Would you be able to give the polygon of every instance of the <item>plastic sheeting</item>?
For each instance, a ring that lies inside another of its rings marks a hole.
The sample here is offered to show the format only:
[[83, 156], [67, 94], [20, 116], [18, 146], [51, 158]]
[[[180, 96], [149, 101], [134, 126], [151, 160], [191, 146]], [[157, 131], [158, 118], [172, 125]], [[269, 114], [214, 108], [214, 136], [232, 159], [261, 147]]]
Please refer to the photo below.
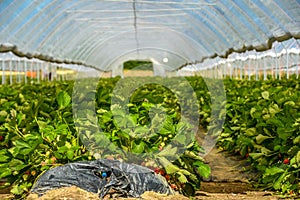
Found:
[[121, 162], [117, 160], [112, 160], [102, 159], [104, 160], [86, 161], [71, 163], [48, 170], [39, 178], [32, 188], [31, 192], [41, 195], [45, 194], [48, 190], [71, 186], [76, 186], [88, 191], [99, 194], [99, 197], [102, 198], [111, 192], [123, 197], [138, 197], [146, 191], [152, 191], [164, 194], [174, 194], [174, 191], [170, 187], [164, 178], [156, 174], [150, 169], [138, 165]]
[[[151, 60], [169, 71], [180, 68], [188, 63], [202, 62], [206, 58], [219, 56], [226, 57], [232, 52], [239, 52], [254, 49], [260, 51], [270, 48], [272, 43], [276, 40], [280, 41], [291, 38], [300, 38], [300, 2], [296, 0], [200, 0], [93, 0], [43, 0], [39, 1], [25, 0], [5, 0], [0, 2], [0, 51], [12, 51], [18, 55], [65, 63], [82, 64], [104, 71], [110, 71], [113, 67], [118, 65], [128, 58], [133, 59], [143, 59]], [[163, 63], [164, 57], [169, 59], [170, 63]]]

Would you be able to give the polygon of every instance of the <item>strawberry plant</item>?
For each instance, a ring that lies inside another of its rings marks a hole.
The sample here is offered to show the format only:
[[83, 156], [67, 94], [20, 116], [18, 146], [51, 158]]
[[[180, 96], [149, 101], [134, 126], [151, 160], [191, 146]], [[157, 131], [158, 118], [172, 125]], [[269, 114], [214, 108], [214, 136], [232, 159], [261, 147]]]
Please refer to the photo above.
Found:
[[[204, 164], [199, 154], [202, 150], [195, 140], [193, 131], [194, 127], [183, 116], [177, 96], [172, 93], [168, 88], [155, 84], [146, 84], [134, 91], [127, 103], [125, 98], [119, 94], [107, 95], [103, 93], [104, 87], [113, 90], [114, 86], [109, 85], [106, 79], [106, 84], [100, 84], [97, 89], [97, 95], [96, 102], [98, 102], [96, 107], [98, 120], [102, 133], [95, 133], [97, 129], [93, 132], [89, 132], [90, 126], [84, 132], [84, 137], [96, 142], [97, 150], [97, 155], [104, 157], [112, 154], [116, 157], [120, 157], [129, 162], [133, 162], [148, 166], [148, 163], [152, 163], [153, 170], [158, 167], [160, 174], [166, 176], [170, 184], [176, 185], [178, 190], [190, 195], [192, 195], [194, 190], [199, 188], [201, 177], [208, 177], [210, 173], [209, 167]], [[81, 118], [85, 124], [89, 121], [89, 112], [87, 118]], [[130, 81], [136, 81], [133, 79], [127, 79], [125, 83], [131, 85]], [[115, 98], [114, 104], [110, 104], [111, 98]], [[107, 100], [103, 101], [103, 97]]]
[[290, 77], [290, 79], [258, 81], [236, 80], [225, 80], [227, 99], [227, 106], [226, 121], [224, 126], [224, 130], [219, 139], [219, 145], [229, 151], [245, 156], [251, 164], [253, 170], [257, 170], [261, 175], [259, 181], [259, 185], [265, 188], [272, 189], [288, 194], [292, 191], [293, 194], [300, 194], [299, 179], [300, 152], [299, 141], [300, 96], [299, 89], [299, 80], [294, 77]]
[[[39, 175], [50, 168], [70, 162], [82, 160], [89, 160], [102, 157], [109, 157], [126, 160], [150, 167], [147, 163], [152, 162], [161, 169], [160, 174], [166, 177], [169, 183], [176, 189], [187, 195], [192, 195], [200, 185], [201, 177], [208, 177], [210, 172], [209, 168], [198, 155], [202, 150], [193, 137], [193, 127], [181, 114], [181, 109], [176, 96], [166, 88], [155, 85], [146, 85], [134, 93], [128, 105], [129, 114], [118, 108], [117, 104], [111, 104], [112, 92], [118, 79], [100, 79], [96, 92], [91, 92], [85, 96], [79, 96], [79, 100], [94, 99], [97, 118], [100, 126], [104, 131], [105, 135], [97, 133], [97, 129], [87, 122], [91, 116], [87, 116], [85, 135], [93, 133], [94, 144], [107, 145], [105, 151], [99, 152], [96, 145], [90, 152], [80, 137], [73, 118], [72, 107], [77, 105], [71, 103], [71, 97], [73, 85], [73, 81], [44, 83], [31, 85], [1, 85], [0, 90], [0, 156], [0, 178], [6, 180], [4, 187], [12, 187], [11, 191], [17, 198], [26, 196], [32, 185]], [[152, 137], [143, 137], [143, 134], [150, 135]], [[161, 124], [163, 118], [165, 123]]]
[[71, 161], [84, 160], [88, 159], [90, 156], [75, 133], [72, 120], [70, 101], [71, 99], [67, 91], [69, 86], [52, 83], [48, 83], [43, 85], [25, 85], [1, 86], [0, 91], [1, 111], [0, 134], [2, 137], [0, 144], [1, 148], [0, 153], [0, 178], [6, 179], [6, 183], [3, 187], [12, 186], [11, 192], [18, 198], [25, 196], [40, 173], [48, 169]]
[[[120, 78], [106, 79], [101, 79], [96, 89], [80, 88], [88, 91], [86, 95], [79, 95], [76, 103], [71, 105], [71, 96], [74, 83], [72, 81], [29, 85], [1, 85], [0, 90], [0, 178], [6, 179], [6, 183], [3, 187], [12, 186], [11, 192], [17, 197], [21, 197], [27, 194], [36, 178], [44, 171], [52, 167], [75, 161], [106, 157], [111, 157], [137, 163], [151, 168], [166, 178], [173, 188], [187, 195], [191, 195], [200, 185], [201, 177], [209, 177], [210, 170], [199, 155], [203, 150], [195, 140], [193, 136], [194, 122], [199, 119], [199, 124], [202, 128], [213, 131], [221, 117], [215, 115], [212, 111], [212, 101], [218, 102], [221, 110], [224, 103], [216, 92], [213, 96], [202, 78], [196, 77], [187, 77], [189, 84], [194, 88], [198, 101], [197, 107], [198, 113], [194, 113], [183, 109], [178, 96], [188, 96], [185, 90], [176, 94], [167, 88], [158, 84], [146, 84], [134, 91], [127, 103], [122, 97], [113, 93]], [[300, 108], [299, 80], [291, 75], [290, 79], [258, 81], [224, 79], [227, 99], [226, 108], [226, 120], [221, 134], [218, 141], [218, 145], [229, 151], [242, 155], [251, 163], [251, 169], [261, 173], [257, 184], [263, 188], [276, 190], [286, 194], [299, 195], [300, 135]], [[95, 112], [82, 117], [84, 123], [80, 130], [76, 127], [73, 117], [72, 106], [90, 99], [94, 100], [95, 104], [87, 102], [83, 109], [94, 108]], [[88, 144], [78, 133], [83, 133], [91, 139]], [[218, 91], [215, 81], [209, 89]], [[90, 123], [95, 114], [97, 119], [97, 124]], [[135, 79], [126, 79], [128, 85]], [[84, 144], [92, 145], [88, 150]], [[189, 120], [182, 116], [191, 116]], [[90, 83], [91, 79], [82, 81]], [[193, 103], [187, 100], [188, 106]], [[99, 134], [99, 126], [103, 132]], [[178, 87], [185, 87], [179, 83]], [[176, 85], [176, 79], [172, 80]]]

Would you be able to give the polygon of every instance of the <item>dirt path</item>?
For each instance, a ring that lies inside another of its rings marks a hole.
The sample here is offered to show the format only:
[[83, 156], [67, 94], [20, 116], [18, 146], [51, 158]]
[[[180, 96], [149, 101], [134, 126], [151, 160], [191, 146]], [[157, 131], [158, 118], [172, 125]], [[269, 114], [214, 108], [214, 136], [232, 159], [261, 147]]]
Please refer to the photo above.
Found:
[[251, 179], [256, 179], [257, 174], [246, 172], [244, 170], [248, 165], [245, 159], [244, 160], [241, 156], [233, 155], [232, 155], [215, 147], [211, 151], [205, 158], [206, 162], [207, 162], [211, 169], [211, 174], [210, 178], [205, 180], [206, 181], [221, 182], [239, 182], [248, 183], [250, 178]]
[[248, 165], [246, 162], [246, 160], [239, 156], [229, 154], [229, 153], [222, 151], [215, 147], [205, 158], [206, 161], [211, 168], [211, 176], [207, 179], [203, 181], [200, 190], [196, 194], [196, 200], [236, 200], [240, 199], [247, 200], [276, 200], [280, 198], [275, 196], [272, 192], [262, 191], [258, 191], [249, 184], [250, 179], [254, 180], [257, 178], [257, 174], [246, 172], [244, 170]]

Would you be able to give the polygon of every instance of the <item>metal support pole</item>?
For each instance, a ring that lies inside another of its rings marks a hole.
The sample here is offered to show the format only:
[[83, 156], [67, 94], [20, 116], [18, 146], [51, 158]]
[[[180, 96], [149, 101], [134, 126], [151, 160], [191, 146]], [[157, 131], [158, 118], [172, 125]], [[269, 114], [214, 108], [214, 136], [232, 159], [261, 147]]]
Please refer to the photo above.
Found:
[[5, 84], [6, 82], [5, 78], [6, 80], [5, 73], [5, 63], [3, 58], [1, 64], [2, 62], [2, 69], [1, 67], [2, 71], [2, 84]]
[[239, 61], [240, 65], [240, 78], [242, 81], [243, 77], [243, 69], [244, 67], [243, 63], [245, 63], [241, 60]]
[[248, 80], [250, 80], [251, 79], [250, 74], [250, 63], [251, 65], [249, 54], [248, 55]]
[[289, 56], [287, 48], [286, 50], [285, 48], [286, 52], [286, 78], [289, 79]]
[[10, 84], [11, 86], [13, 81], [12, 78], [12, 60], [9, 60], [9, 64], [10, 76]]
[[31, 61], [30, 66], [30, 84], [34, 83], [33, 82], [32, 79], [33, 65], [33, 61]]
[[17, 76], [16, 74], [17, 78], [17, 83], [20, 83], [20, 64], [21, 60], [19, 58], [16, 62], [16, 68]]
[[37, 74], [37, 82], [40, 83], [40, 70], [41, 62], [38, 62], [37, 65], [37, 70], [36, 68]]
[[300, 63], [300, 58], [299, 60], [300, 56], [299, 57], [300, 53], [300, 51], [296, 56], [296, 63], [295, 61], [296, 65], [296, 77], [298, 80], [299, 74], [298, 70], [298, 66]]
[[264, 70], [263, 68], [264, 72], [264, 80], [267, 80], [266, 65], [266, 57], [264, 57], [263, 60]]
[[26, 61], [28, 60], [24, 61], [24, 79], [26, 85], [27, 83], [27, 67], [28, 61]]

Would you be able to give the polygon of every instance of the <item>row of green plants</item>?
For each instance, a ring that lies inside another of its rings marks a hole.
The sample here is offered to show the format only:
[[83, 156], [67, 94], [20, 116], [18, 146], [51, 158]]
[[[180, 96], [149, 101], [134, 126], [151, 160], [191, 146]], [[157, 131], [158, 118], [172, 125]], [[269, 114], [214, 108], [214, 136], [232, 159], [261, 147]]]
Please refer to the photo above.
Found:
[[[300, 103], [299, 80], [292, 76], [290, 79], [258, 81], [225, 79], [221, 81], [204, 79], [200, 77], [187, 77], [186, 79], [195, 92], [197, 100], [197, 105], [188, 98], [183, 100], [186, 105], [195, 106], [196, 114], [184, 106], [178, 97], [191, 95], [185, 89], [184, 81], [178, 82], [178, 78], [169, 78], [167, 85], [177, 85], [180, 92], [174, 92], [167, 87], [159, 84], [159, 80], [152, 79], [147, 83], [131, 91], [129, 100], [115, 91], [118, 84], [122, 79], [116, 78], [95, 80], [89, 79], [78, 81], [52, 82], [30, 85], [15, 84], [10, 86], [4, 85], [0, 87], [0, 178], [7, 178], [7, 183], [2, 187], [13, 186], [11, 191], [18, 198], [26, 196], [38, 176], [47, 169], [70, 162], [100, 158], [118, 159], [139, 164], [151, 168], [156, 172], [164, 176], [173, 188], [188, 196], [193, 195], [194, 191], [199, 189], [202, 177], [208, 177], [211, 171], [199, 155], [204, 151], [193, 136], [195, 124], [207, 130], [209, 134], [218, 136], [218, 129], [224, 129], [218, 138], [218, 145], [228, 151], [242, 155], [252, 164], [250, 170], [255, 171], [259, 174], [258, 186], [268, 189], [273, 189], [283, 193], [295, 195], [299, 194], [300, 180], [300, 114], [299, 109]], [[126, 78], [122, 90], [130, 87], [139, 78]], [[224, 101], [221, 86], [224, 82], [226, 96]], [[211, 107], [220, 112], [214, 113]], [[77, 116], [74, 120], [74, 108]], [[222, 122], [226, 113], [226, 121]], [[189, 119], [184, 118], [189, 115]]]
[[[146, 85], [136, 91], [128, 104], [129, 113], [124, 112], [117, 103], [111, 105], [112, 92], [119, 78], [113, 79], [103, 79], [99, 80], [95, 89], [91, 88], [90, 95], [82, 95], [74, 96], [74, 81], [58, 82], [43, 82], [39, 84], [27, 85], [18, 84], [10, 85], [1, 85], [0, 91], [0, 179], [6, 179], [6, 184], [0, 187], [11, 187], [11, 192], [17, 198], [25, 198], [37, 178], [45, 171], [51, 168], [71, 162], [101, 158], [118, 159], [143, 165], [152, 169], [166, 178], [172, 188], [188, 196], [193, 195], [195, 191], [200, 188], [201, 177], [209, 177], [210, 169], [198, 154], [203, 150], [192, 136], [194, 127], [189, 121], [181, 118], [180, 108], [175, 106], [177, 97], [165, 87], [152, 84]], [[90, 99], [97, 103], [94, 106], [95, 112], [81, 117], [79, 121], [74, 120], [73, 109], [80, 105], [81, 109], [89, 108]], [[94, 80], [83, 80], [86, 84], [82, 84], [82, 89], [89, 90], [89, 83]], [[88, 122], [95, 113], [99, 123], [95, 124]], [[84, 126], [74, 126], [83, 122]], [[80, 102], [89, 102], [85, 106]], [[112, 113], [111, 107], [117, 108]], [[116, 98], [123, 98], [115, 94]], [[165, 121], [161, 127], [162, 119]], [[100, 126], [103, 131], [98, 131]]]
[[227, 100], [226, 109], [226, 122], [224, 125], [224, 129], [217, 144], [226, 150], [243, 156], [252, 164], [249, 170], [259, 173], [258, 181], [255, 182], [256, 186], [266, 189], [273, 189], [285, 195], [299, 195], [300, 191], [300, 81], [294, 75], [288, 79], [270, 79], [263, 81], [254, 81], [225, 79]]

